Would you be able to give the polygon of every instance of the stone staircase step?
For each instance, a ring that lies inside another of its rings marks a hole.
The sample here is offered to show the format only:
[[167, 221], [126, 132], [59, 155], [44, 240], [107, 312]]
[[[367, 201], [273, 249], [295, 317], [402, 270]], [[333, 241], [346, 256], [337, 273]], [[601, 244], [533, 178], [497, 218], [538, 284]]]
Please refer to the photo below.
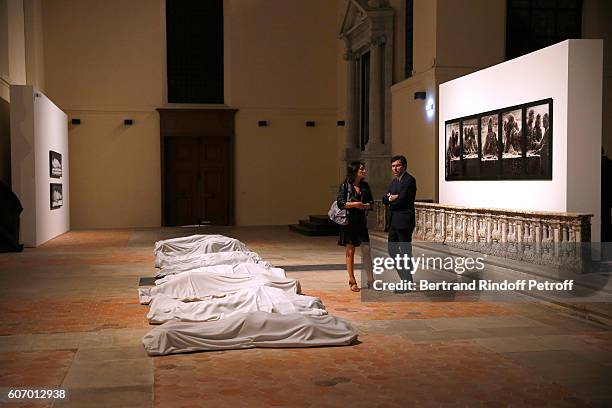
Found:
[[331, 221], [327, 215], [310, 215], [309, 218], [310, 222], [317, 224], [332, 225], [338, 225]]
[[331, 224], [326, 224], [313, 222], [309, 220], [299, 220], [299, 225], [301, 225], [305, 227], [317, 230], [325, 231], [328, 230], [337, 232], [339, 231], [339, 227], [338, 225], [333, 223]]
[[307, 236], [338, 236], [338, 230], [314, 228], [300, 224], [290, 224], [288, 226], [290, 230]]

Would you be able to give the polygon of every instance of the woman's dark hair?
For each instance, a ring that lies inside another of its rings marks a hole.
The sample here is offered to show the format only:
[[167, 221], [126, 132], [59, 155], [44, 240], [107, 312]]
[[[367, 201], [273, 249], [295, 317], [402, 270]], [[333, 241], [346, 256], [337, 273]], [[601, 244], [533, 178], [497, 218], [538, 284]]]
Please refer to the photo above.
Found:
[[355, 180], [358, 172], [361, 166], [365, 167], [365, 163], [361, 161], [351, 161], [347, 166], [347, 170], [346, 179], [349, 183], [353, 183]]

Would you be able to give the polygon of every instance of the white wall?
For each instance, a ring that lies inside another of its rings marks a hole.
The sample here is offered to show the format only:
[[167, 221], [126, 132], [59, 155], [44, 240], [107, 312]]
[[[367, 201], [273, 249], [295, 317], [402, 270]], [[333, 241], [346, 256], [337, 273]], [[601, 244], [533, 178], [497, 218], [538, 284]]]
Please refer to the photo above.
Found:
[[[21, 218], [20, 240], [25, 246], [35, 247], [69, 230], [70, 224], [68, 133], [67, 124], [67, 116], [43, 94], [32, 86], [11, 86], [11, 146], [12, 188], [19, 198], [24, 209]], [[62, 178], [51, 178], [49, 174], [49, 150], [60, 153], [62, 157]], [[50, 210], [50, 183], [61, 183], [63, 187], [63, 207]]]
[[567, 131], [568, 135], [567, 172], [567, 211], [595, 213], [592, 222], [592, 238], [595, 242], [600, 240], [601, 210], [601, 165], [602, 129], [603, 71], [603, 40], [572, 40], [569, 48], [568, 91], [568, 114]]
[[[603, 63], [603, 42], [599, 40], [569, 40], [442, 84], [439, 89], [439, 203], [455, 205], [544, 211], [585, 212], [594, 214], [592, 221], [592, 241], [600, 240], [600, 182], [602, 81]], [[547, 98], [553, 98], [553, 171], [552, 180], [445, 181], [444, 166], [444, 121], [461, 117]]]

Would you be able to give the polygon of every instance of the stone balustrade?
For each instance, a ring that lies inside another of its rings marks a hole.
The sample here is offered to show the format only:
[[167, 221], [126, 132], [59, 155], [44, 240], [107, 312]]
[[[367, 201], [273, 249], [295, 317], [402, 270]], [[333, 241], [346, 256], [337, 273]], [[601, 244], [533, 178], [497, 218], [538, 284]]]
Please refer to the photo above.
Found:
[[[508, 258], [556, 266], [580, 263], [582, 244], [591, 241], [591, 221], [592, 214], [527, 211], [504, 209], [464, 207], [450, 205], [416, 202], [415, 206], [416, 212], [416, 224], [412, 239], [445, 244], [450, 246]], [[388, 208], [378, 202], [375, 229], [384, 229]]]

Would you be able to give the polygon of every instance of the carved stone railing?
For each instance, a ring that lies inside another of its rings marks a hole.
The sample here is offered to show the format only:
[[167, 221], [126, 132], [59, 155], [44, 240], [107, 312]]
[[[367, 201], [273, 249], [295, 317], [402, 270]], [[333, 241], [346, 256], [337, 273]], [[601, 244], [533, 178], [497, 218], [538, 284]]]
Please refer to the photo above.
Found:
[[[415, 206], [416, 212], [416, 224], [412, 240], [419, 240], [446, 244], [446, 245], [493, 255], [535, 263], [558, 266], [570, 266], [580, 262], [583, 244], [591, 241], [591, 221], [592, 214], [556, 212], [522, 211], [506, 209], [498, 209], [463, 207], [449, 205], [417, 202]], [[376, 212], [376, 224], [374, 228], [380, 229], [384, 227], [388, 209], [379, 203]]]
[[471, 208], [429, 203], [416, 203], [416, 226], [412, 239], [442, 243], [451, 246], [503, 257], [543, 264], [572, 266], [581, 260], [582, 243], [590, 242], [592, 214], [527, 211], [503, 209]]

